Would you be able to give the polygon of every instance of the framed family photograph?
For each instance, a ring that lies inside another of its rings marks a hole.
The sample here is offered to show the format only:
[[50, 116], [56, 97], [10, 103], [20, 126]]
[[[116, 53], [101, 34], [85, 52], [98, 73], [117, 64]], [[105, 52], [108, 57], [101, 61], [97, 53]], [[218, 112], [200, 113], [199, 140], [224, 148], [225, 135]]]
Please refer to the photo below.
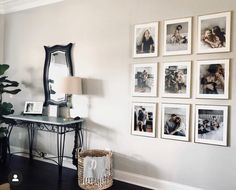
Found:
[[198, 18], [198, 53], [205, 53], [224, 52], [229, 52], [230, 50], [230, 45], [231, 25], [231, 12], [222, 12], [224, 13], [219, 13], [215, 14], [200, 16]]
[[135, 58], [142, 57], [154, 57], [158, 55], [158, 22], [152, 22], [154, 23], [139, 24], [134, 26], [134, 34], [133, 57], [137, 57]]
[[161, 133], [162, 138], [178, 140], [185, 141], [189, 141], [189, 121], [190, 105], [178, 104], [162, 104], [162, 127]]
[[197, 93], [196, 97], [199, 98], [223, 99], [228, 99], [229, 89], [229, 59], [225, 59], [223, 60], [214, 60], [198, 61], [197, 64]]
[[138, 135], [150, 137], [155, 137], [155, 127], [156, 109], [156, 104], [154, 103], [133, 103], [132, 112], [132, 128], [131, 133], [134, 135]]
[[29, 101], [25, 102], [24, 110], [24, 114], [42, 114], [43, 106], [43, 102], [34, 102]]
[[192, 38], [191, 40], [192, 30], [192, 18], [190, 17], [188, 18], [178, 19], [172, 20], [168, 20], [164, 22], [164, 50], [163, 54], [166, 55], [176, 55], [191, 54], [191, 44]]
[[185, 62], [176, 62], [164, 63], [163, 68], [162, 97], [166, 97], [185, 98], [190, 98], [190, 94], [191, 68], [191, 62], [189, 61]]
[[135, 64], [133, 65], [132, 82], [132, 95], [135, 96], [156, 96], [157, 94], [157, 64], [153, 63], [148, 63], [144, 64]]
[[218, 145], [227, 146], [227, 130], [228, 110], [228, 106], [208, 106], [196, 105], [196, 117], [195, 124], [196, 122], [195, 131], [195, 142], [201, 143]]

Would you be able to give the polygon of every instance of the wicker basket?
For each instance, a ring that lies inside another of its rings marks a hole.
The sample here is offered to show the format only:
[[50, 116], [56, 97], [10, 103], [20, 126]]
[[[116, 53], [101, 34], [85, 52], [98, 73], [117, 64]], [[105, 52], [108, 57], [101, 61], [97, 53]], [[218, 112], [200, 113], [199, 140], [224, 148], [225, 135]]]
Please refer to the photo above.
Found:
[[[101, 190], [106, 189], [112, 186], [113, 182], [112, 163], [112, 153], [111, 151], [99, 150], [86, 150], [78, 153], [78, 183], [81, 188], [87, 190]], [[110, 160], [110, 175], [109, 175], [102, 179], [102, 182], [99, 183], [95, 181], [88, 182], [84, 181], [83, 170], [84, 172], [84, 158], [88, 156], [91, 157], [99, 157], [108, 156]]]

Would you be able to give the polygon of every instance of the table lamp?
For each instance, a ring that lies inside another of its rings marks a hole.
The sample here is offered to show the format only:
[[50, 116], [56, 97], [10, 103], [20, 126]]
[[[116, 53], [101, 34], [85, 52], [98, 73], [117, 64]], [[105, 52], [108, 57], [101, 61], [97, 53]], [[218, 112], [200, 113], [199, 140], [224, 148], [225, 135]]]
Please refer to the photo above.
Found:
[[68, 95], [67, 106], [65, 107], [61, 107], [59, 111], [59, 116], [63, 117], [64, 118], [70, 118], [70, 109], [72, 106], [71, 94], [72, 95], [78, 95], [82, 94], [82, 81], [80, 77], [70, 76], [63, 78], [61, 83], [60, 84], [59, 91]]

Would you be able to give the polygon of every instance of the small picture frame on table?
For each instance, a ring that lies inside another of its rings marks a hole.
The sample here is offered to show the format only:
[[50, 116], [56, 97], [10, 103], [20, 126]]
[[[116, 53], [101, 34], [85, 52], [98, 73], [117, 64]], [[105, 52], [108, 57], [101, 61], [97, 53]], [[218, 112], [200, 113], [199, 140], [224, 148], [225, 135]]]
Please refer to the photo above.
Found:
[[25, 101], [24, 112], [22, 113], [27, 114], [34, 114], [38, 115], [37, 114], [41, 115], [43, 110], [43, 102], [39, 102], [27, 101], [26, 103]]

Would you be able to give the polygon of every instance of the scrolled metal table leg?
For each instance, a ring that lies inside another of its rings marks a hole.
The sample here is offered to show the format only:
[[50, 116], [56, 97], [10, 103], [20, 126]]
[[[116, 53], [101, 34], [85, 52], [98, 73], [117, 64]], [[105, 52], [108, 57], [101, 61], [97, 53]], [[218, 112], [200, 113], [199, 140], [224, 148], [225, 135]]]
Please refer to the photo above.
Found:
[[57, 146], [58, 162], [59, 174], [60, 178], [62, 174], [63, 161], [64, 155], [65, 139], [66, 132], [65, 129], [66, 131], [65, 127], [58, 127], [57, 130]]

